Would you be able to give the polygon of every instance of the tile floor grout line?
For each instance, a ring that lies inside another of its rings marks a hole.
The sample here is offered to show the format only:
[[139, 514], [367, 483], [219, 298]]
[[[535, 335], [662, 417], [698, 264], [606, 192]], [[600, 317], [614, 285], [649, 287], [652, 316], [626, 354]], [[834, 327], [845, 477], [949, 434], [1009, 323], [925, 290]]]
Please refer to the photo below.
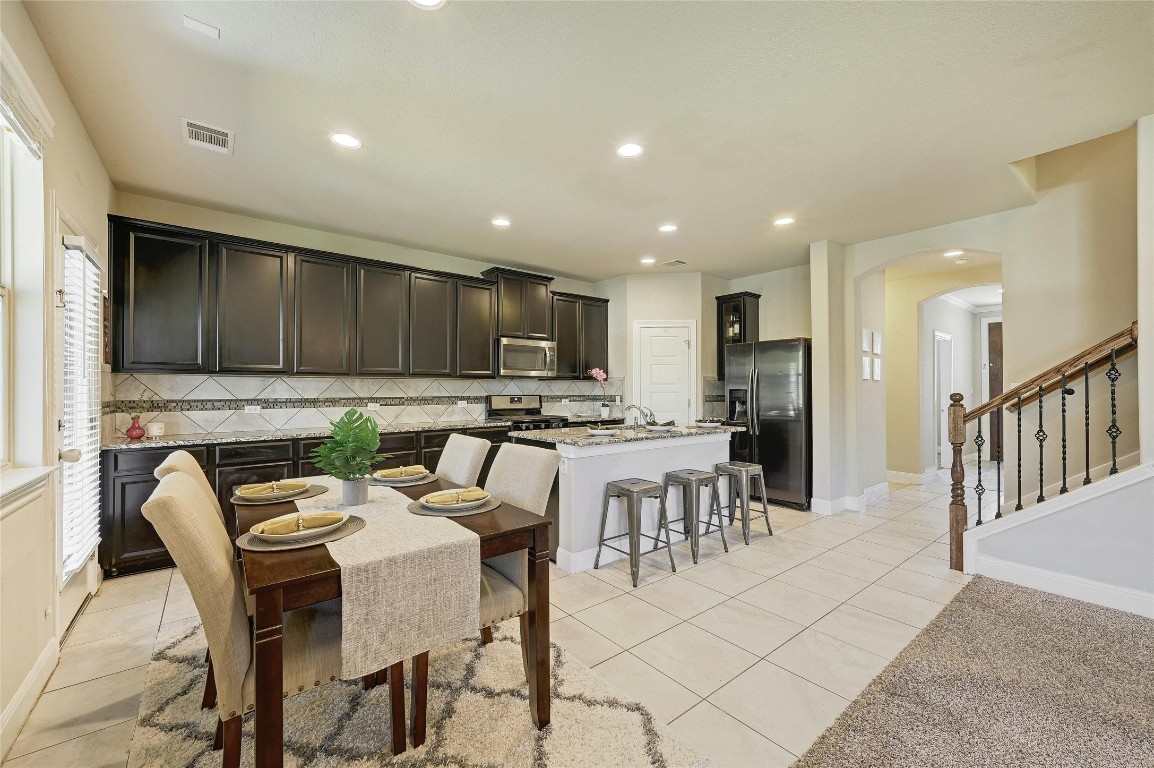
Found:
[[[115, 671], [102, 674], [58, 688], [50, 690], [45, 690], [41, 692], [41, 697], [48, 695], [66, 691], [73, 687], [127, 672], [150, 666], [151, 662], [151, 650], [148, 663], [140, 664], [120, 670]], [[40, 703], [38, 697], [37, 703]]]
[[[61, 746], [70, 742], [85, 738], [109, 729], [121, 726], [130, 721], [137, 721], [139, 717], [133, 716], [92, 731], [49, 745], [44, 746], [30, 752], [25, 753], [16, 757], [4, 759], [0, 766], [7, 766], [14, 761], [21, 760], [25, 758], [48, 749]], [[125, 759], [126, 764], [128, 756], [126, 752]]]
[[742, 721], [721, 707], [716, 703], [704, 698], [699, 702], [673, 721], [667, 724], [671, 726], [694, 709], [701, 705], [706, 704], [715, 708], [723, 714], [782, 750], [796, 759], [799, 756], [794, 753], [772, 739], [766, 736]]

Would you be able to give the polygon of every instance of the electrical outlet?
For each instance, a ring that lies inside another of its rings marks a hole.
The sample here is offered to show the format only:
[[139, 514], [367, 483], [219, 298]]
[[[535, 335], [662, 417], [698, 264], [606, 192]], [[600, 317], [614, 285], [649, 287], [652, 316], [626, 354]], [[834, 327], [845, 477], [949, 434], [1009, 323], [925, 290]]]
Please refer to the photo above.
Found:
[[370, 402], [366, 404], [366, 409], [370, 411], [379, 411], [380, 407], [380, 404], [375, 402]]
[[567, 404], [571, 401], [567, 398], [562, 398], [561, 403], [563, 404]]
[[465, 408], [468, 404], [466, 400], [458, 400], [457, 403], [456, 407], [461, 408]]
[[244, 413], [259, 413], [261, 410], [261, 406], [257, 405], [246, 405], [244, 409]]

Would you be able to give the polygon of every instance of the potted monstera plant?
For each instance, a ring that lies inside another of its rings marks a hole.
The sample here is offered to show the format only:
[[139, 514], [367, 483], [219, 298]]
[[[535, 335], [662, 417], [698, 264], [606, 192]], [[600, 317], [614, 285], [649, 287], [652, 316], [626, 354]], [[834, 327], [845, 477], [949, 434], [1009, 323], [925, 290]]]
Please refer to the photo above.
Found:
[[310, 458], [316, 466], [336, 478], [342, 480], [342, 500], [345, 505], [357, 505], [366, 503], [368, 499], [368, 477], [372, 471], [373, 464], [391, 456], [379, 453], [380, 439], [377, 422], [352, 407], [338, 420], [331, 422], [332, 435], [310, 453]]

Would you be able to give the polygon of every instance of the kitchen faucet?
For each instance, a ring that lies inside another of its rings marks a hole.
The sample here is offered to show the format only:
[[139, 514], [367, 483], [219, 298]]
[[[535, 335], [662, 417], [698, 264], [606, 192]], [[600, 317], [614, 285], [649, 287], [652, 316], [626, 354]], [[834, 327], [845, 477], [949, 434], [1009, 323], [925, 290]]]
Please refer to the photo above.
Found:
[[[624, 408], [623, 415], [631, 410], [636, 410], [639, 416], [647, 422], [656, 421], [653, 412], [648, 408], [634, 404], [632, 404]], [[634, 417], [633, 428], [636, 432], [638, 425], [637, 417]]]

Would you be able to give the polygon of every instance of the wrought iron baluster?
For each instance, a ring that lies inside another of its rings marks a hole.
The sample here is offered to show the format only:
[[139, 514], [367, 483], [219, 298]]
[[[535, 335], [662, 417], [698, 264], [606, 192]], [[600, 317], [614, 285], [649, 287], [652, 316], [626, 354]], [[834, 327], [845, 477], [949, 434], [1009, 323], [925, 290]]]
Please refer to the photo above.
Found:
[[1116, 365], [1115, 349], [1111, 349], [1110, 359], [1111, 363], [1106, 375], [1110, 382], [1111, 423], [1106, 432], [1111, 440], [1111, 466], [1109, 475], [1118, 474], [1117, 461], [1117, 439], [1121, 435], [1121, 431], [1117, 424], [1116, 390], [1117, 382], [1121, 375]]
[[982, 470], [982, 448], [985, 444], [985, 440], [982, 434], [982, 421], [980, 417], [977, 420], [977, 427], [976, 436], [974, 442], [977, 448], [977, 471], [976, 475], [977, 479], [974, 489], [977, 500], [977, 512], [976, 525], [982, 525], [982, 499], [985, 489], [982, 479], [981, 468]]
[[1003, 457], [1002, 452], [1004, 433], [1000, 428], [1002, 424], [1001, 411], [999, 410], [991, 413], [991, 433], [997, 430], [995, 459], [996, 461], [996, 506], [995, 519], [1000, 519], [1002, 515], [1001, 507], [1003, 502], [1002, 497], [1002, 468]]
[[1022, 473], [1023, 469], [1022, 452], [1022, 422], [1023, 418], [1022, 409], [1022, 399], [1020, 394], [1017, 398], [1016, 418], [1017, 416], [1017, 486], [1018, 496], [1015, 510], [1019, 511], [1023, 509], [1022, 498]]
[[1089, 379], [1090, 367], [1088, 361], [1084, 365], [1083, 379], [1084, 377], [1084, 406], [1085, 428], [1085, 476], [1083, 481], [1083, 485], [1087, 485], [1091, 483], [1090, 470], [1090, 406]]
[[1043, 402], [1044, 390], [1041, 384], [1038, 389], [1038, 429], [1035, 435], [1038, 444], [1039, 466], [1039, 485], [1037, 503], [1045, 502], [1044, 489], [1044, 443], [1048, 436], [1044, 430], [1043, 421]]
[[1068, 395], [1075, 394], [1073, 390], [1067, 387], [1065, 371], [1061, 376], [1061, 447], [1062, 469], [1062, 484], [1060, 488], [1060, 494], [1064, 494], [1068, 492], [1067, 481], [1067, 425], [1066, 421], [1067, 413], [1067, 404], [1066, 399]]

